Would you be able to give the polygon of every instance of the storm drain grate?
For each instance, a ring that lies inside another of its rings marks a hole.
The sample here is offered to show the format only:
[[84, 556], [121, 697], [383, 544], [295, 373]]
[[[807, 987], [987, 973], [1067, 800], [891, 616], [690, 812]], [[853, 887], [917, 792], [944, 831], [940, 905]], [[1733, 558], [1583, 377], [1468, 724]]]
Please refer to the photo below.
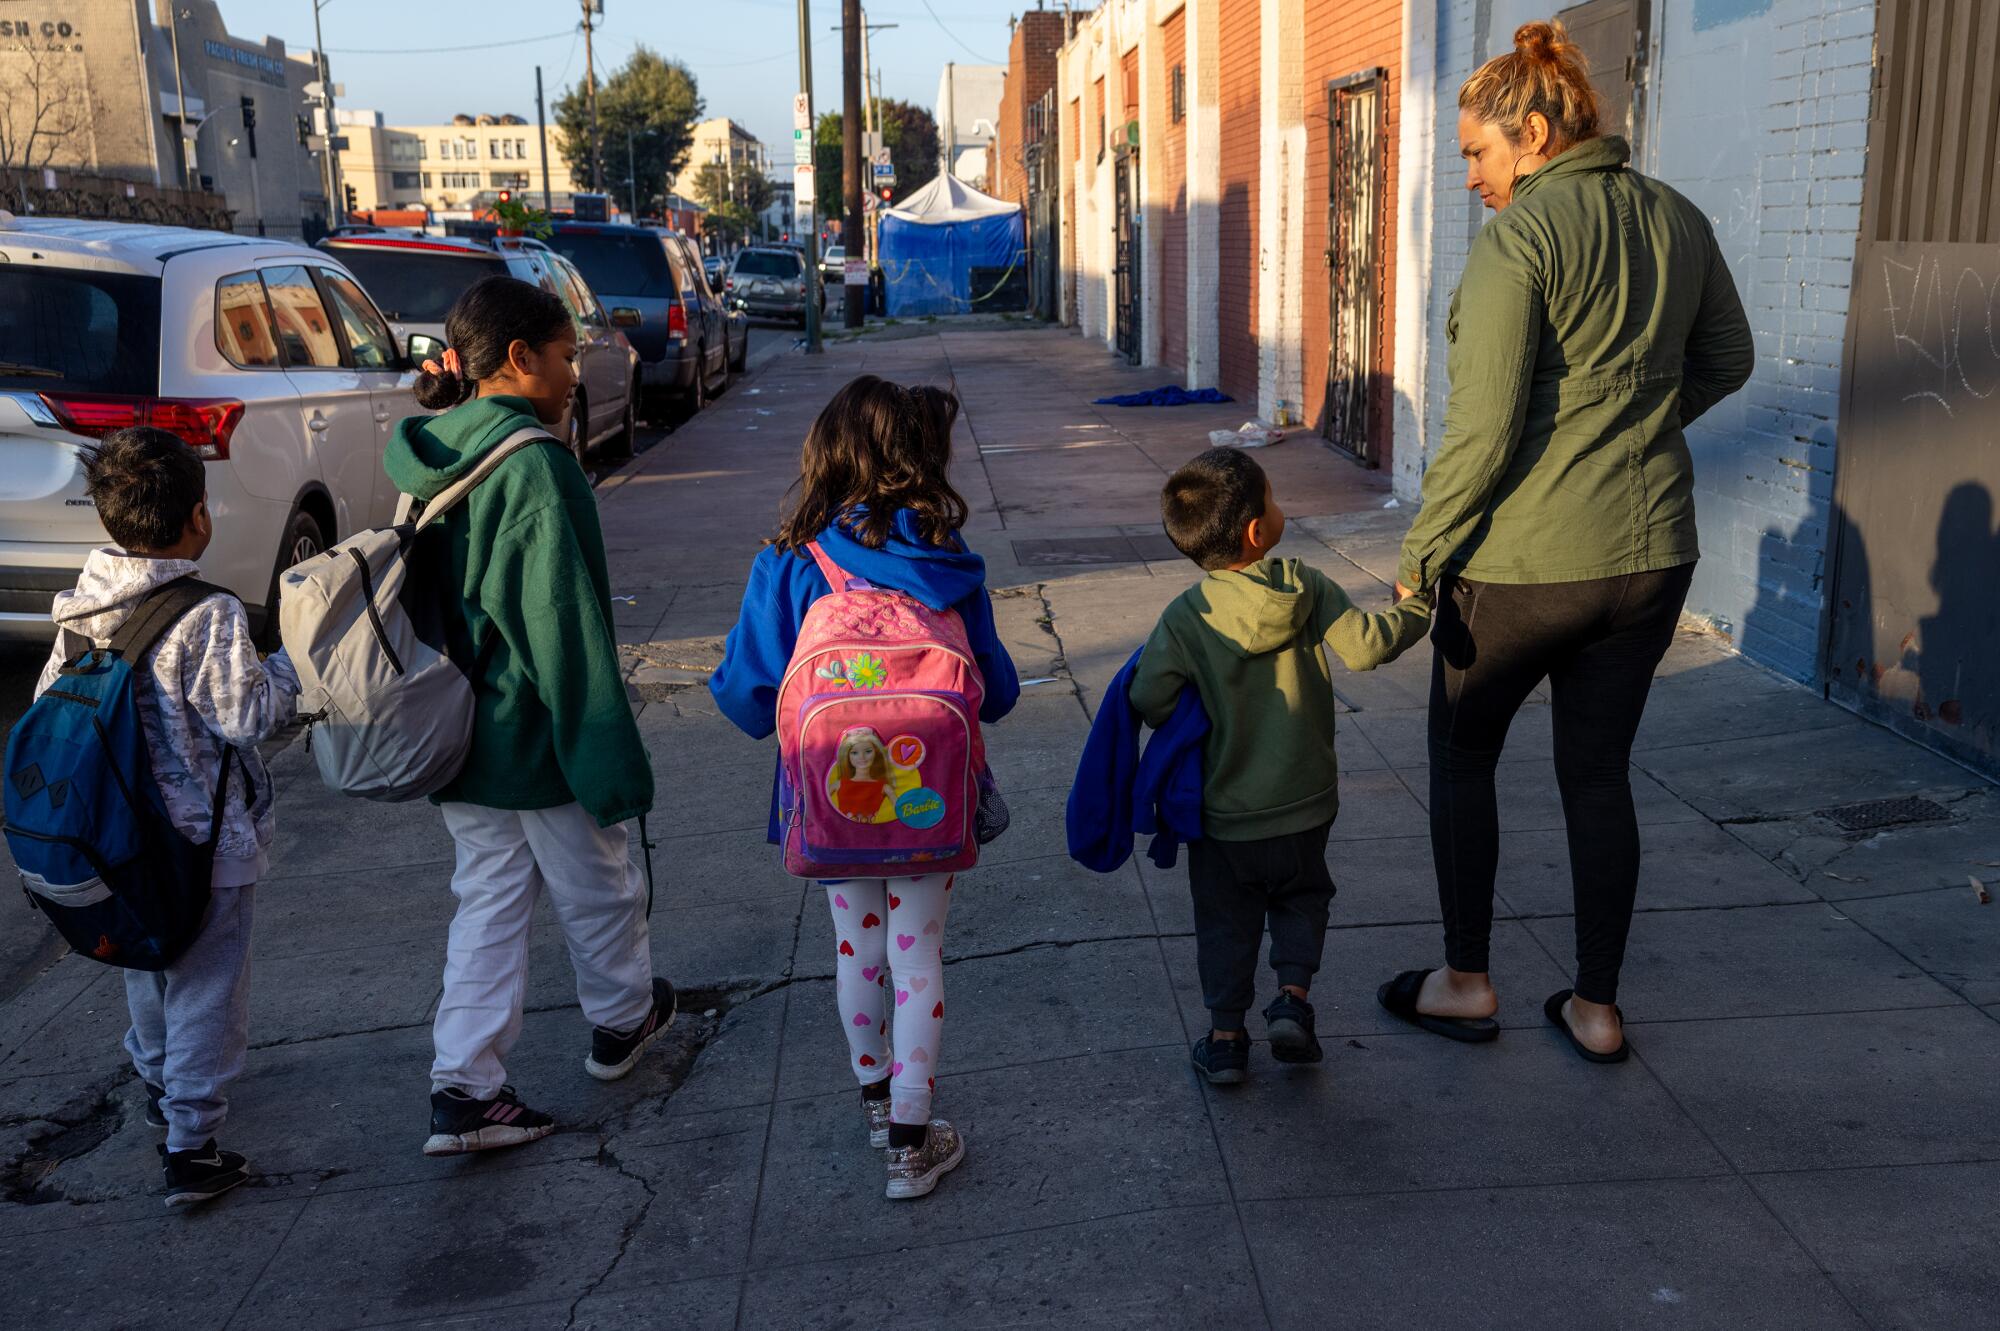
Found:
[[1834, 808], [1819, 810], [1817, 815], [1827, 818], [1849, 831], [1864, 831], [1905, 824], [1947, 821], [1951, 818], [1949, 810], [1932, 800], [1920, 797], [1901, 797], [1870, 801]]
[[1076, 567], [1176, 560], [1182, 557], [1163, 534], [1143, 534], [1134, 536], [1018, 539], [1012, 543], [1017, 563], [1025, 567]]

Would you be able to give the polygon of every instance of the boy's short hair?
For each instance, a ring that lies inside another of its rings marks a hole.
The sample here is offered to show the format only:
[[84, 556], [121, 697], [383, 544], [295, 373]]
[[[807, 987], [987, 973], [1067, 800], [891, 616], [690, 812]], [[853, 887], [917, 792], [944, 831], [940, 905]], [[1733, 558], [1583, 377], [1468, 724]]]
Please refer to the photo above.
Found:
[[123, 550], [155, 551], [171, 547], [180, 540], [197, 506], [205, 500], [205, 465], [197, 453], [176, 435], [154, 427], [129, 427], [108, 432], [96, 447], [82, 450], [88, 493], [109, 536]]
[[1246, 527], [1266, 512], [1266, 475], [1257, 462], [1237, 448], [1215, 447], [1196, 456], [1171, 475], [1162, 492], [1162, 510], [1165, 529], [1176, 549], [1205, 570], [1217, 570], [1239, 561]]

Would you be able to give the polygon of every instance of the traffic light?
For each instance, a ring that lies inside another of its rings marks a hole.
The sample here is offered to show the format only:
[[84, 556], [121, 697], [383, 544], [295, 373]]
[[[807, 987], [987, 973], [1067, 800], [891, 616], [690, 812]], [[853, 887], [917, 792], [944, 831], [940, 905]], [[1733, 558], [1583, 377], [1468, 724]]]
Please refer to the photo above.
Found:
[[498, 194], [498, 201], [503, 204], [511, 202], [511, 189], [501, 189]]
[[358, 196], [354, 185], [350, 183], [344, 186], [345, 206], [347, 213], [350, 217], [358, 211]]
[[880, 191], [880, 198], [884, 204], [891, 202], [893, 192], [891, 187], [883, 187]]
[[245, 143], [248, 156], [253, 159], [257, 157], [256, 124], [255, 102], [252, 97], [245, 95], [240, 98], [240, 104], [245, 137]]

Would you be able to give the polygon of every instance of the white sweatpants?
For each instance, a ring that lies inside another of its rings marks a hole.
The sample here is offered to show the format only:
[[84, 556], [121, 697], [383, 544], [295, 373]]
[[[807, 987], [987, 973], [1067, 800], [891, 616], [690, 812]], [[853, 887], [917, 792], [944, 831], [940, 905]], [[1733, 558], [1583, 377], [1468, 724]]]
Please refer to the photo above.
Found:
[[603, 829], [577, 804], [535, 811], [502, 810], [462, 803], [443, 804], [445, 823], [456, 844], [456, 868], [451, 887], [459, 903], [450, 927], [442, 995], [434, 1025], [433, 1091], [455, 1087], [477, 1098], [491, 1098], [507, 1080], [503, 1062], [521, 1032], [530, 926], [537, 898], [545, 887], [566, 941], [583, 1015], [593, 1024], [624, 1032], [644, 1021], [652, 1006], [652, 971], [643, 874], [631, 860], [625, 826]]

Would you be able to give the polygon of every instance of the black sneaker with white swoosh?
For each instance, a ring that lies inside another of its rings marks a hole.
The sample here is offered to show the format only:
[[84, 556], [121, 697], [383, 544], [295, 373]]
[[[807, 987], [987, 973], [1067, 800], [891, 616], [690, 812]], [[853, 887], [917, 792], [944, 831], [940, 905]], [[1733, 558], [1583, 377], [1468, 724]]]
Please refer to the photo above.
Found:
[[170, 1152], [163, 1143], [157, 1148], [163, 1160], [163, 1172], [167, 1185], [165, 1203], [169, 1208], [181, 1208], [210, 1201], [247, 1181], [249, 1177], [246, 1158], [238, 1153], [220, 1150], [212, 1137], [201, 1148]]

